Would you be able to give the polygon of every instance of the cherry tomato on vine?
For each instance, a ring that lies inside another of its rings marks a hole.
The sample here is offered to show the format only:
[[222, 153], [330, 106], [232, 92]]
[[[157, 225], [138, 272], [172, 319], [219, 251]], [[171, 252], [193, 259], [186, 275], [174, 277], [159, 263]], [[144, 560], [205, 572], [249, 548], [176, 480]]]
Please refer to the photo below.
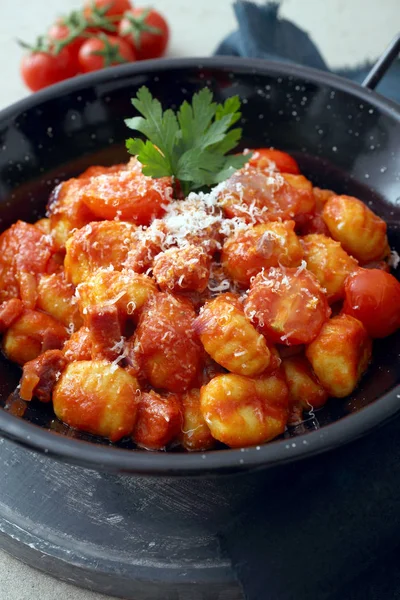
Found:
[[79, 51], [79, 61], [82, 72], [88, 72], [98, 70], [110, 66], [135, 61], [135, 56], [134, 52], [128, 43], [116, 36], [102, 34], [97, 37], [90, 38], [84, 42]]
[[347, 277], [345, 284], [345, 299], [343, 307], [343, 312], [356, 318], [363, 323], [369, 335], [374, 338], [383, 338], [395, 332], [400, 326], [400, 284], [394, 276], [380, 269], [360, 269]]
[[24, 82], [31, 91], [36, 91], [74, 76], [77, 72], [71, 61], [69, 52], [64, 49], [57, 55], [43, 51], [33, 51], [23, 56], [20, 67], [21, 76]]
[[119, 35], [130, 42], [138, 60], [158, 58], [164, 54], [169, 40], [169, 28], [167, 23], [163, 16], [155, 10], [151, 9], [136, 8], [125, 13], [119, 25]]
[[103, 10], [106, 17], [121, 16], [125, 13], [124, 12], [132, 9], [132, 5], [129, 0], [86, 0], [84, 7], [84, 14], [86, 18], [90, 18], [93, 13], [93, 8]]
[[249, 162], [250, 166], [262, 169], [267, 168], [270, 162], [275, 163], [277, 170], [283, 173], [300, 174], [300, 171], [297, 162], [288, 154], [284, 152], [270, 148], [259, 148], [254, 150], [253, 151], [253, 155]]
[[[64, 51], [69, 55], [71, 63], [71, 68], [75, 68], [75, 74], [79, 73], [80, 67], [78, 56], [80, 47], [81, 47], [85, 40], [86, 39], [82, 37], [78, 37], [74, 39], [64, 47]], [[61, 42], [70, 36], [71, 30], [68, 26], [60, 22], [55, 22], [50, 28], [48, 32], [48, 37], [50, 41], [57, 42]]]

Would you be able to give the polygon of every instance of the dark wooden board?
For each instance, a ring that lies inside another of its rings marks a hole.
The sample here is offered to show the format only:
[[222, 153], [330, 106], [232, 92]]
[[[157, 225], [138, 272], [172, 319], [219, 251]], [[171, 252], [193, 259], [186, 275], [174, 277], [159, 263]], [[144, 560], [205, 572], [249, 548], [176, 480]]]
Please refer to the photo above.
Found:
[[365, 590], [374, 590], [374, 600], [390, 588], [390, 594], [381, 597], [400, 598], [399, 576], [396, 570], [400, 532], [400, 418], [361, 439], [332, 452], [288, 467], [214, 478], [151, 478], [109, 475], [58, 462], [45, 455], [39, 455], [0, 439], [0, 547], [30, 565], [76, 585], [129, 600], [286, 600], [360, 600], [365, 598]]
[[0, 438], [0, 547], [30, 565], [76, 585], [130, 600], [175, 600], [195, 591], [195, 596], [186, 596], [194, 600], [242, 600], [242, 594], [228, 559], [222, 558], [216, 534], [221, 515], [227, 521], [232, 507], [228, 501], [224, 481], [142, 478], [104, 474], [61, 463], [21, 448]]

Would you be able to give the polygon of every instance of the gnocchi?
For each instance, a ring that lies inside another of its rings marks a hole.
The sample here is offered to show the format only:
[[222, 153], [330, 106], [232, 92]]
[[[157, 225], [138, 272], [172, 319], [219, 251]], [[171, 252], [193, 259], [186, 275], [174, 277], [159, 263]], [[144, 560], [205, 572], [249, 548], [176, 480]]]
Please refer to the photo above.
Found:
[[66, 254], [64, 264], [67, 279], [75, 285], [83, 282], [92, 274], [105, 265], [109, 268], [122, 269], [131, 245], [135, 242], [136, 227], [132, 223], [103, 221], [101, 222], [92, 222], [74, 232], [66, 243]]
[[359, 320], [348, 315], [343, 314], [333, 318], [324, 324], [319, 334], [307, 348], [306, 354], [320, 382], [329, 395], [338, 398], [347, 396], [354, 390], [361, 376], [366, 369], [371, 358], [372, 346], [371, 340], [368, 336], [365, 328]]
[[204, 305], [196, 322], [196, 330], [206, 351], [215, 361], [228, 370], [239, 375], [254, 376], [262, 373], [270, 364], [270, 351], [263, 335], [259, 334], [246, 317], [242, 306], [235, 296], [231, 294], [226, 294], [220, 296]]
[[222, 265], [228, 275], [234, 280], [244, 285], [248, 285], [253, 277], [257, 275], [261, 270], [281, 265], [287, 267], [299, 266], [303, 257], [303, 252], [299, 240], [294, 231], [295, 224], [293, 220], [283, 222], [274, 222], [266, 224], [257, 225], [227, 239], [222, 250]]
[[51, 403], [56, 417], [68, 426], [114, 442], [129, 441], [139, 448], [155, 451], [178, 447], [190, 452], [203, 452], [223, 445], [234, 448], [266, 443], [285, 433], [286, 428], [302, 422], [304, 413], [319, 409], [331, 398], [343, 398], [354, 391], [373, 356], [371, 338], [385, 337], [400, 327], [400, 283], [389, 273], [387, 225], [358, 199], [318, 188], [302, 175], [295, 160], [282, 151], [260, 148], [247, 164], [210, 192], [192, 193], [184, 200], [170, 178], [151, 179], [143, 174], [138, 159], [112, 167], [93, 166], [77, 177], [58, 184], [50, 197], [47, 216], [32, 225], [19, 220], [0, 235], [0, 330], [4, 355], [23, 368], [19, 392], [22, 401]]
[[140, 389], [137, 380], [120, 367], [105, 360], [97, 360], [70, 362], [61, 375], [53, 390], [53, 401], [54, 411], [58, 418], [71, 426], [108, 439], [114, 442], [132, 434], [136, 422], [139, 394]]
[[326, 289], [326, 292], [329, 303], [333, 303], [344, 298], [344, 286], [347, 277], [358, 269], [358, 261], [353, 257], [346, 253], [340, 243], [323, 234], [310, 234], [305, 236], [301, 239], [301, 243], [308, 270], [316, 277], [322, 288]]
[[386, 223], [381, 219], [362, 202], [356, 198], [343, 195], [330, 197], [324, 206], [322, 213], [323, 218], [333, 238], [340, 242], [343, 248], [363, 264], [373, 261], [380, 260], [389, 254], [390, 250], [386, 233]]
[[288, 390], [284, 379], [274, 374], [266, 378], [254, 379], [230, 373], [213, 378], [207, 385], [201, 388], [200, 396], [201, 408], [205, 420], [214, 438], [232, 447], [248, 446], [263, 443], [276, 437], [284, 431], [287, 422], [288, 404]]
[[205, 420], [201, 409], [200, 400], [200, 390], [196, 388], [185, 393], [181, 399], [182, 421], [182, 426], [177, 439], [180, 444], [188, 451], [203, 451], [211, 449], [215, 446], [215, 440]]

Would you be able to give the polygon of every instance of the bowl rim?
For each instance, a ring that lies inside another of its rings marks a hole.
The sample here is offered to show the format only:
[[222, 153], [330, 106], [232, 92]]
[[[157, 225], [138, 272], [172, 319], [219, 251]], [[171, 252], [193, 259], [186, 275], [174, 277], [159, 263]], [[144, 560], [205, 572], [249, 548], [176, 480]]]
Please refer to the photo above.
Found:
[[[15, 416], [0, 409], [0, 434], [29, 449], [44, 453], [49, 456], [88, 468], [129, 474], [164, 475], [192, 475], [263, 468], [280, 465], [324, 452], [357, 439], [395, 416], [400, 410], [400, 384], [367, 406], [317, 430], [288, 439], [284, 439], [248, 448], [228, 449], [195, 453], [171, 453], [131, 450], [74, 439], [46, 429]], [[23, 99], [0, 111], [0, 123], [52, 99], [89, 87], [134, 75], [143, 71], [156, 74], [163, 71], [212, 68], [222, 70], [295, 77], [311, 82], [329, 86], [357, 97], [396, 121], [400, 122], [400, 105], [367, 88], [337, 75], [311, 68], [284, 62], [234, 57], [216, 56], [218, 57], [168, 58], [127, 64], [76, 77], [49, 87]]]
[[212, 67], [226, 70], [239, 69], [250, 72], [255, 75], [259, 73], [268, 73], [302, 78], [311, 82], [330, 85], [341, 91], [349, 92], [363, 100], [372, 103], [390, 117], [400, 118], [400, 104], [383, 96], [377, 92], [339, 75], [318, 69], [293, 63], [274, 60], [217, 55], [212, 57], [166, 58], [146, 60], [109, 67], [89, 73], [76, 76], [30, 94], [23, 98], [0, 110], [0, 120], [12, 116], [16, 112], [24, 112], [41, 103], [87, 87], [91, 84], [99, 84], [139, 73], [145, 69], [146, 73], [165, 71], [176, 69], [196, 68], [201, 70], [207, 67]]

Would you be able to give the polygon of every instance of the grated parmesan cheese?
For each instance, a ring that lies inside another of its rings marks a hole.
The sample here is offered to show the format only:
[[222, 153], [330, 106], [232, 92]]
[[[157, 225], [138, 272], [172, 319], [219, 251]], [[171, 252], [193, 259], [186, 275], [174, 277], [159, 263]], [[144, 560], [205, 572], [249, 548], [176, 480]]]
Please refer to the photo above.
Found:
[[113, 345], [110, 349], [112, 351], [118, 352], [120, 354], [123, 352], [125, 344], [125, 339], [122, 335], [120, 339], [120, 340]]
[[[212, 189], [209, 193], [191, 192], [184, 202], [180, 201], [173, 201], [169, 204], [164, 206], [165, 214], [162, 219], [154, 221], [145, 232], [149, 238], [159, 243], [163, 251], [173, 246], [184, 247], [190, 243], [190, 238], [199, 238], [208, 241], [215, 234], [219, 234], [224, 238], [249, 227], [244, 218], [236, 217], [232, 219], [224, 217], [219, 197], [226, 187], [225, 181]], [[255, 207], [245, 207], [251, 214]], [[216, 242], [220, 249], [221, 244]]]
[[298, 276], [301, 272], [307, 269], [307, 264], [305, 260], [302, 260], [301, 264], [296, 271], [294, 275], [294, 276]]

